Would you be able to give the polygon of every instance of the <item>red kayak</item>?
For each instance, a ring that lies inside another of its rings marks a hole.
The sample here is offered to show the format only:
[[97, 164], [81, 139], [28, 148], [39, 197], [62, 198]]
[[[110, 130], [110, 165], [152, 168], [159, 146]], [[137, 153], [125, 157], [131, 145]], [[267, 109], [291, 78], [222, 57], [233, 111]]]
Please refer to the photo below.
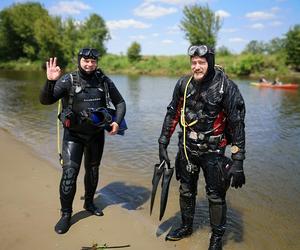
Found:
[[282, 89], [297, 89], [299, 85], [295, 83], [278, 84], [266, 83], [251, 82], [250, 84], [257, 87], [269, 88]]

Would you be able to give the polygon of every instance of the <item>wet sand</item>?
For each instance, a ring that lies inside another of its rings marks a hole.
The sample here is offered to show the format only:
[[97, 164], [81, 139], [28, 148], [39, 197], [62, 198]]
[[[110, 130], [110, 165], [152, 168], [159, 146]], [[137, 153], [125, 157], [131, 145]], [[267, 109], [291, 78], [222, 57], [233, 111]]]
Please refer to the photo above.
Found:
[[92, 216], [82, 208], [83, 204], [82, 195], [84, 191], [81, 172], [78, 181], [77, 190], [73, 206], [72, 226], [66, 234], [62, 235], [55, 234], [54, 227], [60, 216], [58, 189], [61, 174], [58, 169], [46, 160], [41, 158], [29, 147], [4, 130], [0, 128], [0, 141], [1, 163], [0, 188], [1, 192], [0, 209], [0, 249], [45, 249], [80, 249], [84, 246], [92, 246], [93, 244], [113, 246], [130, 245], [129, 249], [199, 249], [206, 249], [209, 238], [208, 231], [197, 239], [197, 245], [192, 244], [191, 238], [176, 242], [167, 242], [163, 239], [173, 223], [180, 223], [178, 219], [173, 217], [178, 207], [173, 207], [165, 212], [165, 217], [173, 219], [165, 221], [158, 222], [158, 198], [151, 218], [149, 214], [150, 180], [145, 187], [125, 182], [135, 177], [128, 175], [121, 181], [109, 176], [107, 168], [101, 169], [101, 177], [100, 186], [95, 196], [95, 203], [103, 208], [104, 216], [100, 217]]
[[[54, 227], [60, 216], [58, 189], [61, 173], [59, 169], [46, 160], [39, 157], [30, 147], [19, 141], [5, 130], [0, 129], [0, 147], [1, 163], [0, 188], [1, 192], [0, 207], [0, 249], [64, 249], [80, 249], [84, 246], [92, 246], [93, 244], [113, 246], [130, 245], [129, 249], [139, 250], [166, 249], [188, 250], [207, 249], [209, 242], [210, 233], [208, 207], [203, 189], [200, 193], [197, 203], [194, 227], [194, 234], [190, 237], [177, 242], [167, 242], [163, 239], [169, 230], [180, 224], [180, 216], [178, 202], [178, 184], [173, 177], [166, 213], [162, 221], [158, 221], [160, 189], [158, 189], [152, 216], [149, 216], [151, 180], [142, 182], [133, 173], [124, 171], [117, 176], [112, 175], [110, 163], [102, 164], [100, 172], [100, 180], [95, 198], [96, 205], [101, 207], [104, 213], [103, 217], [92, 216], [82, 208], [83, 204], [81, 197], [84, 192], [82, 177], [82, 169], [78, 180], [77, 191], [73, 206], [72, 226], [66, 234], [61, 235], [55, 234]], [[264, 209], [254, 212], [250, 208], [241, 214], [240, 204], [246, 203], [249, 198], [232, 191], [229, 194], [228, 231], [224, 239], [224, 249], [284, 249], [271, 247], [275, 245], [271, 239], [266, 241], [264, 233], [260, 237], [255, 233], [262, 226], [266, 227], [269, 223]], [[284, 237], [277, 244], [284, 246], [289, 245], [290, 249], [297, 249], [296, 242], [287, 243]], [[294, 236], [298, 230], [292, 230]], [[235, 196], [244, 197], [239, 200]], [[248, 231], [244, 229], [246, 223]], [[259, 218], [261, 223], [256, 222]], [[268, 236], [273, 236], [274, 232]]]
[[0, 249], [80, 249], [84, 246], [91, 246], [96, 243], [99, 245], [107, 244], [109, 246], [126, 245], [128, 244], [132, 247], [124, 249], [170, 249], [174, 248], [174, 244], [165, 242], [162, 238], [157, 239], [156, 234], [156, 226], [150, 224], [143, 219], [144, 217], [139, 210], [130, 210], [122, 208], [119, 204], [109, 206], [104, 209], [104, 216], [100, 217], [92, 216], [82, 209], [83, 202], [80, 198], [80, 194], [83, 194], [83, 184], [80, 180], [77, 187], [77, 193], [74, 202], [74, 211], [72, 219], [73, 224], [69, 231], [63, 235], [56, 234], [54, 230], [54, 226], [60, 215], [59, 209], [58, 188], [60, 177], [60, 172], [55, 169], [51, 164], [44, 160], [39, 158], [29, 147], [18, 141], [11, 135], [5, 131], [0, 129], [1, 174], [0, 187], [1, 192], [0, 211], [1, 216], [0, 223]]

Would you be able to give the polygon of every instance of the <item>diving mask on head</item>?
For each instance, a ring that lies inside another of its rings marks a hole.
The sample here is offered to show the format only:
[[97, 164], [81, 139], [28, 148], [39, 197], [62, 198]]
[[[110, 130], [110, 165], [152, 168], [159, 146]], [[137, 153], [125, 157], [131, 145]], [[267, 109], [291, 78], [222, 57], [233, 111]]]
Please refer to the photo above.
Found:
[[99, 54], [98, 50], [91, 48], [84, 48], [80, 50], [78, 54], [79, 57], [90, 58], [97, 60], [98, 60], [100, 53]]
[[193, 45], [188, 48], [188, 55], [190, 56], [194, 56], [196, 55], [201, 57], [204, 56], [209, 53], [212, 54], [214, 54], [214, 51], [207, 46], [205, 45]]

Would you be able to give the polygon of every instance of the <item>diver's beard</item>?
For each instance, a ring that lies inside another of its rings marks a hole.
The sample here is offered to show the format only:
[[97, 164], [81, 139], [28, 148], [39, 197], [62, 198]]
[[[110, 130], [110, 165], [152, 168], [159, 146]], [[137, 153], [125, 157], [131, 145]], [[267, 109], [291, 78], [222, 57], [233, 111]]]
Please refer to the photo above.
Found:
[[[207, 73], [207, 71], [204, 75], [202, 72], [194, 72], [193, 75], [195, 81], [197, 82], [201, 82], [205, 77]], [[199, 76], [200, 74], [200, 78]]]

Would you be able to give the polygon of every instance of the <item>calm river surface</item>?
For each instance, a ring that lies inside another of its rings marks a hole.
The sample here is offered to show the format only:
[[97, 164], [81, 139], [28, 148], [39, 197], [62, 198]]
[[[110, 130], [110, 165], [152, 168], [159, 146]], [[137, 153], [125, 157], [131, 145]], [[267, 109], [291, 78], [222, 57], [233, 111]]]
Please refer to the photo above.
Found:
[[[247, 180], [243, 189], [238, 190], [230, 189], [228, 193], [228, 226], [224, 249], [300, 249], [300, 169], [299, 165], [300, 161], [300, 90], [291, 91], [268, 89], [260, 89], [250, 85], [248, 80], [235, 80], [245, 99], [247, 111], [246, 120], [247, 158], [244, 164]], [[164, 235], [171, 227], [173, 223], [178, 223], [180, 218], [178, 202], [178, 184], [173, 177], [167, 210], [163, 220], [159, 223], [157, 214], [159, 199], [156, 199], [154, 216], [149, 217], [149, 199], [153, 166], [158, 160], [158, 147], [157, 142], [166, 109], [171, 97], [177, 78], [163, 77], [111, 75], [111, 79], [115, 82], [127, 103], [127, 111], [126, 118], [129, 129], [124, 137], [118, 136], [107, 136], [104, 156], [102, 163], [99, 193], [115, 203], [119, 203], [128, 210], [143, 209], [141, 221], [153, 226], [159, 240], [163, 240]], [[56, 111], [58, 105], [44, 106], [39, 103], [39, 91], [46, 78], [43, 73], [7, 72], [1, 71], [0, 76], [0, 127], [4, 128], [32, 147], [43, 157], [50, 161], [59, 169], [56, 145]], [[183, 245], [182, 249], [198, 249], [197, 244], [202, 240], [208, 242], [209, 223], [208, 218], [208, 206], [204, 192], [203, 178], [199, 179], [199, 191], [194, 229], [194, 235], [183, 243], [178, 243], [177, 248]], [[174, 159], [178, 134], [174, 133], [169, 151], [170, 158]], [[114, 180], [104, 187], [105, 179]]]

